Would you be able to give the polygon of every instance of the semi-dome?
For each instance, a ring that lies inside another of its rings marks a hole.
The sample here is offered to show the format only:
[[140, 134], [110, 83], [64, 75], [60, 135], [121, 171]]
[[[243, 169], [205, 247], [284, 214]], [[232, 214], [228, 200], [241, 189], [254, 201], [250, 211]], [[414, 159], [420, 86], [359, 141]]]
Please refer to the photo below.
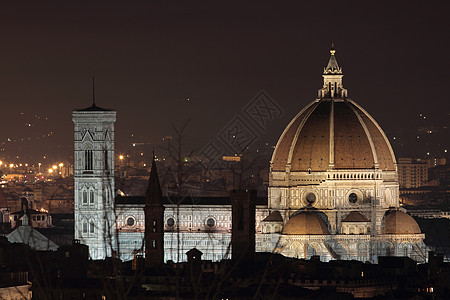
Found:
[[378, 168], [382, 170], [395, 171], [396, 160], [390, 144], [384, 132], [372, 117], [361, 107], [353, 101], [347, 98], [347, 90], [342, 87], [342, 69], [338, 66], [332, 49], [330, 61], [324, 71], [324, 86], [319, 92], [319, 98], [306, 106], [289, 124], [282, 134], [277, 144], [271, 160], [272, 166], [272, 171], [308, 172], [313, 171], [324, 171], [332, 169], [367, 169]]
[[327, 226], [325, 222], [317, 213], [313, 212], [306, 211], [298, 214], [290, 218], [290, 219], [285, 225], [283, 229], [282, 234], [291, 235], [329, 235], [330, 233]]
[[419, 226], [415, 220], [408, 214], [401, 211], [395, 210], [387, 211], [384, 217], [384, 225], [383, 234], [421, 234], [421, 230]]

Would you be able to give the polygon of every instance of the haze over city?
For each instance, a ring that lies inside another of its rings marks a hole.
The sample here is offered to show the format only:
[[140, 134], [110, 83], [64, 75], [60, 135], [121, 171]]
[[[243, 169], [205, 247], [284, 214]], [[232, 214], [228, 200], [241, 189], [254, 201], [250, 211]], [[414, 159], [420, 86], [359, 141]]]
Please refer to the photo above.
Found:
[[239, 2], [209, 3], [195, 1], [163, 3], [140, 1], [127, 5], [118, 1], [65, 2], [45, 1], [16, 1], [3, 3], [0, 13], [2, 45], [1, 50], [0, 95], [2, 103], [4, 129], [0, 134], [0, 159], [6, 162], [43, 162], [72, 161], [73, 141], [71, 110], [89, 106], [92, 101], [92, 75], [96, 78], [95, 90], [97, 105], [117, 110], [116, 139], [116, 153], [127, 153], [132, 143], [139, 142], [147, 144], [145, 156], [150, 160], [150, 151], [162, 147], [164, 137], [174, 135], [173, 124], [179, 127], [188, 120], [186, 149], [199, 150], [219, 133], [259, 91], [265, 90], [285, 113], [258, 138], [258, 143], [274, 145], [284, 127], [302, 107], [316, 98], [316, 92], [321, 86], [321, 75], [332, 41], [345, 75], [344, 82], [350, 97], [367, 109], [385, 130], [398, 156], [442, 156], [449, 147], [448, 123], [450, 110], [446, 85], [449, 79], [447, 54], [450, 47], [446, 2], [438, 2], [431, 6], [421, 2], [339, 2], [301, 3], [294, 1], [279, 3], [263, 2], [243, 3]]

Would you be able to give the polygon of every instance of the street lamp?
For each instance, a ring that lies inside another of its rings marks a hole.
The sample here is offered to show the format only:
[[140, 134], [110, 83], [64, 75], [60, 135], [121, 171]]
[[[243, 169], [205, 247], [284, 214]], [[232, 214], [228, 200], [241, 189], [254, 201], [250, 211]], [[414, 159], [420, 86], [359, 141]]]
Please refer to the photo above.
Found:
[[58, 165], [60, 169], [59, 173], [62, 177], [62, 168], [64, 164], [63, 163], [59, 163], [59, 165]]
[[124, 157], [123, 155], [119, 155], [119, 161], [120, 159], [119, 168], [119, 173], [121, 178], [123, 177], [123, 173], [122, 175], [123, 169], [123, 161]]

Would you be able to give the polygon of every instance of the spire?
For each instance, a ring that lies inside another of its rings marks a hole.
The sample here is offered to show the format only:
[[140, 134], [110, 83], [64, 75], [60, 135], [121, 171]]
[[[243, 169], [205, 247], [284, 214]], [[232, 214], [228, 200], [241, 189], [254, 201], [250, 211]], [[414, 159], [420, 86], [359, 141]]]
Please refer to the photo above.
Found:
[[92, 80], [92, 105], [89, 107], [83, 109], [77, 110], [80, 111], [114, 111], [112, 110], [103, 108], [96, 106], [95, 91], [95, 78], [93, 75]]
[[347, 90], [343, 88], [342, 79], [343, 75], [342, 68], [338, 66], [337, 60], [335, 55], [336, 51], [334, 47], [334, 43], [333, 42], [330, 51], [330, 57], [327, 65], [324, 69], [322, 76], [324, 80], [323, 88], [318, 91], [319, 98], [343, 98], [347, 97]]
[[96, 107], [95, 98], [95, 79], [94, 75], [92, 79], [93, 85], [92, 89], [93, 93], [93, 102], [92, 107]]
[[162, 193], [159, 181], [154, 152], [153, 155], [152, 165], [146, 197], [146, 201], [144, 209], [145, 217], [145, 266], [151, 268], [158, 267], [164, 264], [164, 207], [162, 197]]
[[149, 180], [149, 184], [147, 189], [146, 200], [146, 204], [155, 205], [162, 205], [162, 192], [159, 180], [157, 169], [154, 152], [153, 151], [153, 155], [151, 171]]
[[324, 73], [322, 74], [342, 74], [342, 68], [340, 68], [337, 62], [335, 55], [336, 50], [334, 48], [334, 44], [333, 42], [330, 51], [331, 56], [330, 57], [328, 64], [326, 68], [324, 68]]

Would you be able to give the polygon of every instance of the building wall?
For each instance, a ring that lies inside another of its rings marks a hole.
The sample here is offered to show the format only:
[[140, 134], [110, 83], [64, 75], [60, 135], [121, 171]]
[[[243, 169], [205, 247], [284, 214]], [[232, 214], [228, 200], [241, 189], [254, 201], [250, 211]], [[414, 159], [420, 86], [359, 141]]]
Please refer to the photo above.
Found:
[[112, 247], [116, 244], [114, 232], [114, 203], [113, 199], [114, 187], [114, 124], [116, 117], [116, 111], [74, 111], [72, 115], [74, 124], [74, 208], [75, 238], [89, 246], [90, 257], [94, 259], [102, 259], [112, 255]]
[[424, 186], [428, 180], [428, 168], [427, 161], [418, 159], [406, 158], [398, 158], [398, 174], [399, 184], [400, 188], [418, 188]]
[[25, 299], [29, 300], [32, 299], [32, 291], [31, 282], [30, 284], [18, 285], [17, 286], [3, 287], [0, 288], [0, 299], [10, 300], [21, 299]]
[[[164, 215], [165, 232], [164, 237], [164, 241], [165, 261], [169, 260], [178, 261], [178, 259], [185, 260], [185, 253], [195, 247], [204, 253], [203, 258], [215, 261], [219, 260], [225, 257], [231, 258], [231, 250], [230, 246], [231, 240], [231, 223], [232, 221], [230, 205], [203, 205], [199, 206], [193, 205], [185, 205], [181, 206], [171, 205], [166, 205]], [[118, 230], [118, 247], [121, 259], [125, 260], [129, 260], [133, 258], [133, 253], [138, 252], [143, 253], [144, 248], [143, 243], [145, 227], [144, 205], [130, 204], [128, 205], [116, 205], [116, 227]], [[261, 232], [261, 221], [268, 215], [268, 211], [265, 207], [256, 208], [256, 222], [255, 226], [256, 232]]]
[[[399, 187], [397, 183], [397, 177], [395, 172], [384, 172], [380, 170], [340, 170], [327, 172], [316, 172], [312, 174], [297, 172], [288, 175], [284, 172], [272, 172], [269, 190], [269, 209], [279, 210], [283, 217], [285, 223], [289, 220], [290, 216], [298, 210], [308, 207], [322, 211], [327, 217], [326, 221], [331, 233], [339, 233], [341, 226], [341, 221], [350, 211], [358, 211], [374, 222], [372, 228], [380, 232], [383, 215], [390, 207], [399, 207]], [[308, 203], [307, 196], [314, 194], [315, 203]], [[356, 197], [354, 203], [349, 198], [353, 193]]]
[[279, 243], [274, 251], [290, 257], [309, 259], [314, 255], [319, 255], [322, 261], [328, 261], [332, 259], [337, 259], [367, 261], [377, 262], [377, 256], [408, 256], [416, 261], [420, 263], [426, 262], [428, 250], [426, 246], [423, 242], [424, 234], [414, 234], [380, 235], [375, 236], [361, 234], [363, 235], [338, 234], [340, 235], [281, 235]]

